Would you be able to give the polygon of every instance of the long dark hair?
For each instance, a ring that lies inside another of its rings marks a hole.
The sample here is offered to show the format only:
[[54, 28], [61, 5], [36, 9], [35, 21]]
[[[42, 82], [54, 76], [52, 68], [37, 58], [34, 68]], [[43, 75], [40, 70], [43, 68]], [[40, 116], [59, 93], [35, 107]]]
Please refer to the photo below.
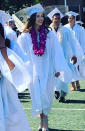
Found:
[[2, 24], [0, 22], [0, 33], [1, 35], [5, 40], [5, 46], [9, 48], [10, 48], [10, 40], [6, 38], [7, 39], [5, 39], [4, 32], [4, 28]]
[[[27, 21], [23, 32], [28, 33], [26, 32], [30, 32], [33, 27], [34, 29], [36, 18], [36, 13], [34, 13]], [[44, 15], [43, 14], [44, 20], [44, 21], [42, 25], [43, 26], [46, 28], [47, 32], [49, 32], [48, 27], [46, 24], [46, 19]]]
[[3, 38], [5, 38], [4, 35], [4, 29], [1, 23], [0, 24], [0, 33]]

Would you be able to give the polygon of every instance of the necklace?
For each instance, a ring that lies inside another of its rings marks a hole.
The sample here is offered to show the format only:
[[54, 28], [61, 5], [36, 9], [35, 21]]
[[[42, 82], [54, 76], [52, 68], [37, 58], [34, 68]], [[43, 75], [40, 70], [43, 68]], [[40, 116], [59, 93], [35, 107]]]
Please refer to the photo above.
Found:
[[39, 43], [37, 40], [37, 34], [34, 28], [30, 31], [31, 36], [33, 45], [33, 50], [35, 55], [42, 56], [44, 54], [46, 46], [46, 42], [47, 32], [46, 28], [43, 26], [41, 26], [39, 30]]

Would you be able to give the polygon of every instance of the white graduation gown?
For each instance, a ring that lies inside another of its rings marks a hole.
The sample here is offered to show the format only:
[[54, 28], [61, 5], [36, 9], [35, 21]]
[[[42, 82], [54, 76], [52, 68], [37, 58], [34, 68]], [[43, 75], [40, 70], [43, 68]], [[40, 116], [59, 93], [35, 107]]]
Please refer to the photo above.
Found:
[[[56, 82], [55, 90], [60, 92], [61, 90], [66, 93], [68, 93], [68, 83], [63, 82], [58, 78], [57, 77]], [[52, 33], [53, 31], [55, 35], [56, 34], [57, 39], [58, 38], [59, 43], [61, 43], [62, 39], [62, 27], [61, 23], [57, 31], [57, 33], [55, 30], [52, 23], [51, 23], [49, 27], [52, 29]], [[69, 73], [69, 75], [70, 75], [70, 74]]]
[[13, 41], [10, 41], [10, 49], [12, 50], [21, 58], [25, 65], [27, 64], [28, 56], [22, 52], [22, 51], [18, 43]]
[[[16, 90], [14, 82], [12, 79], [12, 73], [14, 72], [14, 68], [11, 72], [8, 68], [7, 65], [4, 60], [2, 56], [1, 55], [0, 53], [0, 69], [1, 73], [0, 84], [0, 131], [31, 131], [26, 117], [22, 107], [18, 98], [17, 90]], [[17, 77], [15, 76], [13, 75], [13, 77]], [[18, 77], [17, 80], [19, 79]], [[18, 75], [17, 73], [16, 75]]]
[[[55, 35], [50, 31], [49, 32], [47, 35], [46, 46], [45, 52], [42, 56], [38, 56], [34, 54], [32, 45], [33, 46], [30, 34], [28, 33], [22, 33], [20, 37], [19, 35], [18, 42], [23, 52], [24, 53], [28, 55], [29, 59], [29, 65], [28, 70], [30, 75], [32, 79], [30, 87], [31, 96], [32, 100], [32, 115], [35, 116], [41, 114], [42, 112], [42, 110], [45, 115], [49, 115], [48, 114], [51, 108], [52, 104], [54, 91], [55, 79], [55, 73], [57, 72], [61, 72], [68, 71], [69, 73], [69, 69], [66, 62], [65, 63], [65, 58], [64, 58], [62, 50]], [[70, 79], [68, 75], [67, 77], [69, 79]], [[60, 76], [61, 78], [61, 75]]]
[[49, 27], [53, 30], [51, 31], [54, 32], [58, 39], [59, 43], [61, 43], [62, 37], [62, 27], [61, 23], [57, 31], [57, 33], [55, 30], [53, 26], [53, 23], [51, 23]]
[[[79, 72], [77, 68], [77, 66], [81, 63], [83, 55], [84, 55], [83, 51], [79, 43], [75, 37], [72, 31], [67, 28], [65, 27], [67, 26], [62, 27], [62, 29], [60, 29], [60, 33], [59, 30], [58, 29], [59, 34], [58, 32], [59, 36], [61, 37], [57, 37], [62, 39], [59, 39], [59, 40], [61, 44], [62, 49], [63, 48], [64, 55], [69, 66], [72, 72], [73, 76], [72, 81], [74, 81], [78, 80], [83, 79]], [[76, 56], [77, 58], [77, 64], [73, 65], [70, 61], [73, 56]]]
[[18, 92], [23, 92], [26, 88], [27, 90], [29, 83], [30, 85], [31, 78], [28, 73], [25, 67], [24, 63], [18, 55], [16, 55], [16, 53], [10, 49], [8, 47], [7, 50], [7, 54], [9, 58], [14, 64], [15, 65], [14, 69], [10, 72], [10, 70], [8, 66], [1, 53], [0, 51], [0, 68], [4, 77], [6, 77], [16, 88]]
[[15, 31], [9, 26], [4, 26], [6, 38], [7, 37], [9, 40], [17, 42], [17, 35]]
[[65, 27], [72, 31], [79, 43], [82, 48], [82, 49], [85, 54], [85, 29], [81, 26], [77, 24], [75, 24], [73, 28], [69, 25], [71, 24], [66, 24]]
[[79, 46], [75, 45], [77, 53], [79, 57], [78, 62], [78, 64], [80, 68], [79, 67], [79, 72], [83, 80], [84, 78], [85, 80], [85, 71], [84, 73], [85, 67], [85, 61], [83, 59], [85, 56], [85, 29], [77, 24], [75, 24], [75, 25], [72, 29], [70, 25], [71, 24], [66, 24], [65, 27], [70, 30], [73, 34], [78, 44], [79, 45], [80, 45], [81, 48], [79, 48]]

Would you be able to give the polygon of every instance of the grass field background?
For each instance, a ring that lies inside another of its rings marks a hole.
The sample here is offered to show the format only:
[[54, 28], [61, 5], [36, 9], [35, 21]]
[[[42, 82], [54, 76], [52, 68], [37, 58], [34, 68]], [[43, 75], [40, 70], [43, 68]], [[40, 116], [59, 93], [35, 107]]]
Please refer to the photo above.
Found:
[[[76, 91], [72, 92], [70, 91], [71, 85], [69, 85], [69, 93], [66, 97], [67, 101], [67, 103], [60, 103], [54, 98], [53, 106], [51, 111], [49, 115], [49, 127], [50, 127], [52, 131], [85, 131], [85, 81], [81, 81], [80, 83], [81, 85], [81, 89], [80, 91]], [[39, 118], [32, 118], [31, 115], [31, 103], [30, 94], [29, 96], [28, 91], [25, 92], [20, 94], [19, 93], [19, 97], [22, 104], [27, 117], [31, 128], [32, 130], [33, 131], [38, 131], [39, 124], [40, 120]]]

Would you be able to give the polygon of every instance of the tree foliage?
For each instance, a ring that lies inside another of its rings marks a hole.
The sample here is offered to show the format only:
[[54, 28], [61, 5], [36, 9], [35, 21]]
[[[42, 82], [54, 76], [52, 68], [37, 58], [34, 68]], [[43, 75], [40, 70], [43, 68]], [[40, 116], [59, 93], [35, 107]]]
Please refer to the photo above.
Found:
[[10, 14], [11, 12], [11, 14], [16, 12], [23, 8], [27, 7], [40, 2], [44, 0], [0, 0], [0, 10], [8, 11]]

